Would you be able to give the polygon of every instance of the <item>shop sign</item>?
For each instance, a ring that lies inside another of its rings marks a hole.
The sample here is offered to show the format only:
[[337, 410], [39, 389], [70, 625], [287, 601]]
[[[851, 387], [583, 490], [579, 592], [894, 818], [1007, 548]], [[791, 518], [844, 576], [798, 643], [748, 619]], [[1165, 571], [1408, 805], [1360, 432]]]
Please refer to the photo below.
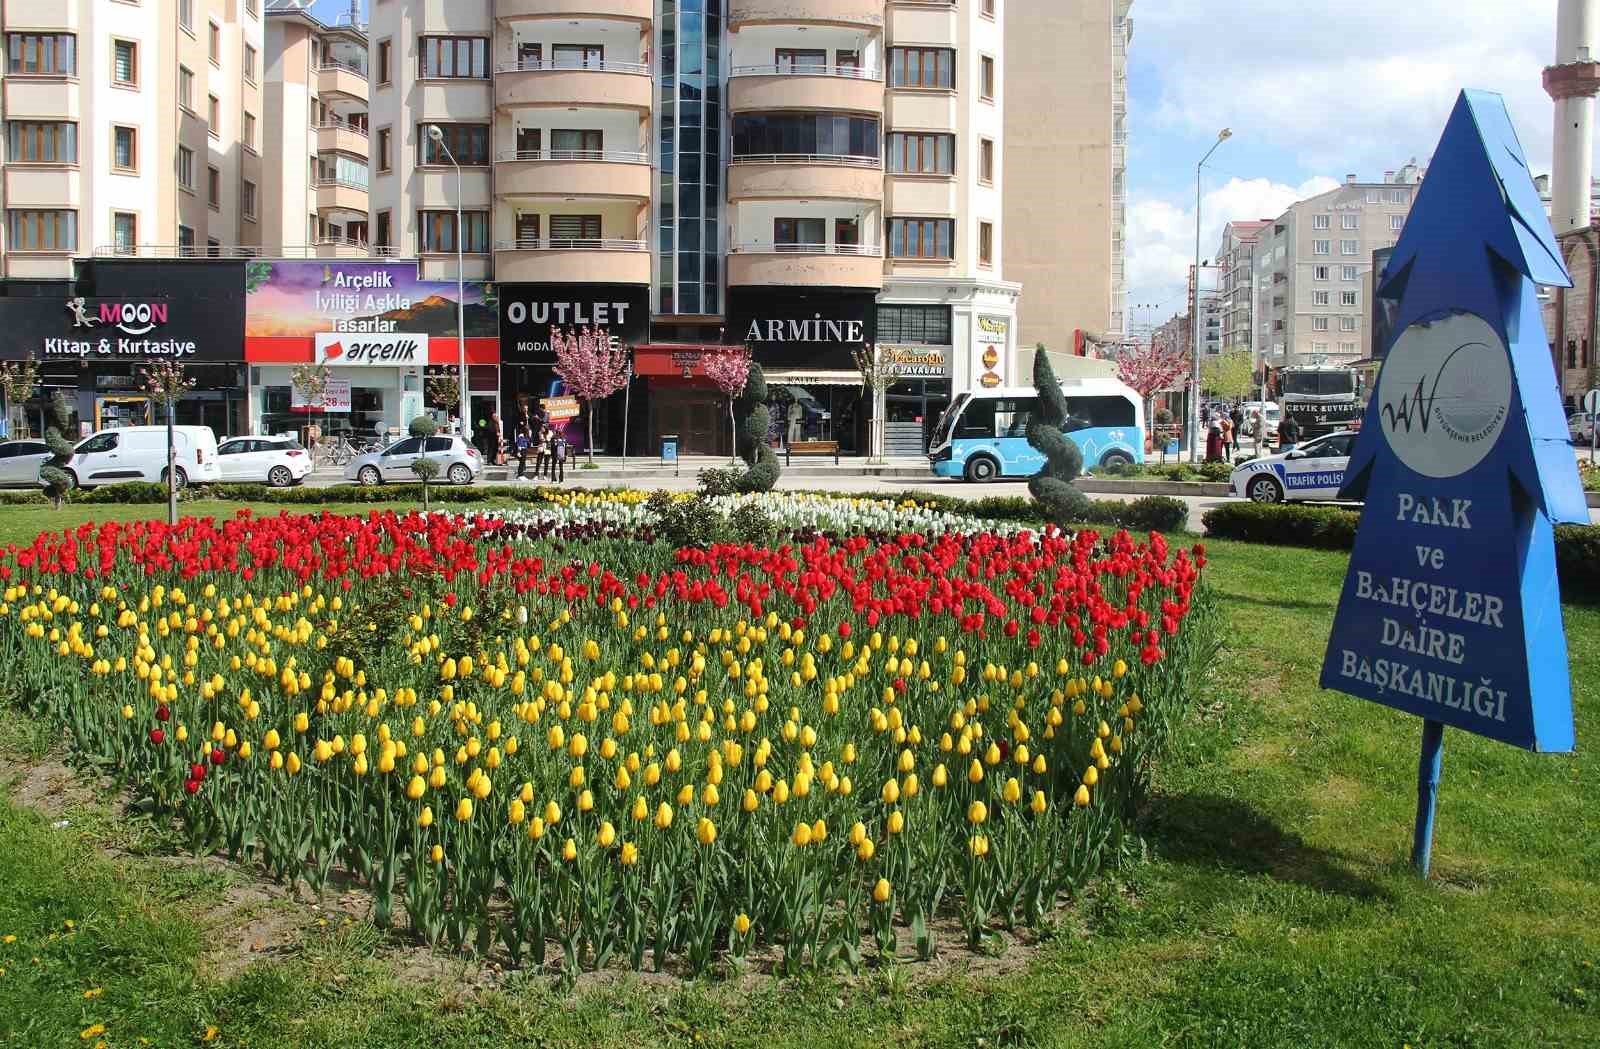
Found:
[[921, 347], [916, 348], [887, 346], [880, 345], [879, 352], [887, 361], [895, 366], [900, 377], [905, 378], [933, 377], [938, 378], [946, 377], [948, 369], [947, 351], [941, 348]]
[[854, 368], [854, 353], [876, 341], [876, 293], [849, 289], [797, 289], [772, 287], [730, 288], [728, 341], [749, 346], [757, 363], [767, 367], [837, 370]]
[[987, 389], [997, 388], [1005, 384], [1005, 362], [1009, 332], [1009, 318], [981, 314], [977, 319], [977, 329], [973, 347], [974, 364], [972, 371], [977, 385]]
[[320, 402], [311, 402], [299, 386], [291, 384], [291, 411], [300, 412], [310, 412], [319, 410], [329, 412], [349, 412], [351, 408], [352, 381], [348, 379], [328, 378]]
[[499, 319], [502, 363], [513, 364], [554, 365], [555, 357], [550, 338], [551, 329], [574, 331], [586, 328], [603, 329], [609, 334], [613, 348], [640, 343], [647, 337], [649, 317], [649, 288], [639, 285], [598, 285], [505, 283], [498, 285]]
[[315, 363], [333, 366], [350, 367], [418, 367], [427, 364], [427, 336], [419, 333], [346, 334], [325, 332], [315, 335]]
[[167, 358], [186, 360], [238, 360], [237, 340], [224, 340], [229, 312], [237, 321], [237, 305], [200, 298], [190, 299], [151, 298], [121, 299], [75, 296], [0, 298], [0, 330], [6, 333], [0, 357], [17, 358], [138, 361]]
[[562, 421], [577, 418], [580, 414], [580, 406], [576, 397], [551, 397], [540, 399], [540, 407], [549, 421]]

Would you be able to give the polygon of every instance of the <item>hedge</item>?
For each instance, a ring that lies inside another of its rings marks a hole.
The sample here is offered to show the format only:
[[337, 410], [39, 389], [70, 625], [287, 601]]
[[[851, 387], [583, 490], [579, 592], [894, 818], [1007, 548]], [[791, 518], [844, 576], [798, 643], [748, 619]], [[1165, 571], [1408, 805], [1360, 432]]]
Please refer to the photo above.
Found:
[[[1342, 550], [1353, 549], [1360, 513], [1337, 507], [1239, 502], [1216, 507], [1202, 517], [1207, 537], [1267, 544]], [[1600, 600], [1600, 526], [1559, 525], [1555, 530], [1555, 552], [1559, 578], [1567, 599]]]

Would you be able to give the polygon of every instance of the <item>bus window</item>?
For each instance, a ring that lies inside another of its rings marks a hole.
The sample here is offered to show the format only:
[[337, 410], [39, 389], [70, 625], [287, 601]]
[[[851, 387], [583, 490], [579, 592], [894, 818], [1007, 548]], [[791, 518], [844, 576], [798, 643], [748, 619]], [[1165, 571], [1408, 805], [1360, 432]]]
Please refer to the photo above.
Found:
[[955, 428], [955, 436], [959, 438], [992, 438], [994, 435], [996, 400], [992, 398], [972, 398], [967, 404]]
[[999, 399], [995, 401], [995, 427], [994, 436], [1002, 437], [1025, 438], [1028, 425], [1037, 407], [1037, 397]]
[[1133, 427], [1135, 420], [1135, 406], [1124, 397], [1111, 396], [1075, 397], [1071, 405], [1075, 416], [1088, 418], [1086, 426], [1097, 427]]

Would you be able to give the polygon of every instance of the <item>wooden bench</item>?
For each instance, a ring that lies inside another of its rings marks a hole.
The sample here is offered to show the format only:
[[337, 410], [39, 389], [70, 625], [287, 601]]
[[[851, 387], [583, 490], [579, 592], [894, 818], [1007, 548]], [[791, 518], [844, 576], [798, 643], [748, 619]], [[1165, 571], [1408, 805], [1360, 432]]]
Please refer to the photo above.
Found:
[[832, 456], [837, 466], [839, 462], [839, 442], [831, 440], [791, 441], [786, 447], [786, 465], [792, 465], [792, 457], [796, 454], [804, 456]]

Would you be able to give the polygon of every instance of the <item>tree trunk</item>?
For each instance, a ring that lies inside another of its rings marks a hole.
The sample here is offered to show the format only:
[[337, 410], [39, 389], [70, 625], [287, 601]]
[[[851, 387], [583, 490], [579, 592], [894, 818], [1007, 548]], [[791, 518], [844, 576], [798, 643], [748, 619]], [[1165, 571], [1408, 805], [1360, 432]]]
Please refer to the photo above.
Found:
[[168, 400], [166, 405], [167, 409], [167, 456], [168, 522], [169, 526], [176, 526], [178, 520], [177, 507], [176, 462], [174, 423], [174, 401]]
[[735, 403], [734, 398], [730, 397], [729, 406], [730, 426], [732, 442], [732, 447], [730, 457], [730, 466], [736, 465], [738, 460], [737, 435], [737, 423], [734, 412]]
[[594, 401], [586, 402], [587, 413], [587, 435], [586, 442], [587, 446], [588, 462], [592, 465], [594, 462], [594, 450], [593, 431]]

